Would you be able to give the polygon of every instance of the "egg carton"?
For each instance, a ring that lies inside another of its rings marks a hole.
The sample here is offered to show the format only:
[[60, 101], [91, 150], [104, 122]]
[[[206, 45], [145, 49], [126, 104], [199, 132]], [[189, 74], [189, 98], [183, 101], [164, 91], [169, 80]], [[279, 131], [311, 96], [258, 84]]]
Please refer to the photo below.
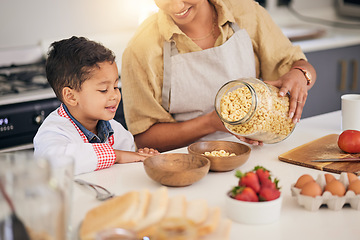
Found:
[[[333, 196], [330, 192], [326, 191], [320, 196], [313, 197], [302, 195], [300, 193], [301, 189], [294, 187], [295, 184], [291, 184], [291, 190], [292, 196], [297, 198], [298, 205], [304, 206], [305, 209], [312, 211], [317, 211], [321, 206], [326, 205], [330, 209], [338, 211], [342, 209], [345, 204], [349, 204], [352, 209], [360, 210], [360, 194], [356, 195], [353, 191], [347, 191], [345, 195], [341, 197], [337, 196]], [[348, 177], [346, 172], [342, 172], [338, 180], [343, 183], [347, 190], [349, 183]], [[323, 174], [319, 174], [316, 181], [320, 186], [323, 191], [326, 184], [325, 175]]]

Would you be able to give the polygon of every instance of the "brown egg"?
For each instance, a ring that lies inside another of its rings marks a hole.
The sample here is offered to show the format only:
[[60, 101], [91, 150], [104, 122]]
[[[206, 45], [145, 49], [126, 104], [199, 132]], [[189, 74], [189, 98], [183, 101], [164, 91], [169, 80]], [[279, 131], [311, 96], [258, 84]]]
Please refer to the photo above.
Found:
[[346, 190], [344, 184], [340, 182], [341, 181], [335, 179], [326, 185], [324, 191], [329, 191], [332, 195], [343, 196], [345, 195]]
[[349, 173], [351, 172], [347, 173], [348, 179], [350, 184], [352, 181], [359, 180], [357, 176], [353, 173]]
[[311, 182], [315, 182], [315, 181], [312, 176], [309, 175], [309, 174], [305, 174], [301, 176], [300, 176], [294, 186], [297, 188], [303, 189], [302, 188], [306, 183]]
[[326, 182], [326, 184], [330, 183], [331, 181], [335, 180], [335, 177], [331, 174], [325, 173], [327, 174], [324, 174]]
[[348, 191], [350, 191], [350, 190], [354, 192], [356, 195], [360, 194], [360, 179], [359, 179], [352, 181], [348, 186]]
[[317, 182], [313, 181], [309, 181], [303, 186], [301, 191], [300, 194], [313, 197], [320, 196], [322, 195], [322, 190], [320, 186]]

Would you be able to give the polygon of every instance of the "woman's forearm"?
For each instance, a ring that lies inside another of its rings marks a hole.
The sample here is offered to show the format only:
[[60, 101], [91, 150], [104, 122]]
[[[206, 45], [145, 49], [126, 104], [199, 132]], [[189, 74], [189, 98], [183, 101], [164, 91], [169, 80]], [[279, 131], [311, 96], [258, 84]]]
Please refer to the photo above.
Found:
[[195, 141], [209, 134], [213, 133], [217, 131], [227, 131], [218, 117], [214, 111], [205, 115], [186, 121], [182, 122], [170, 123], [158, 123], [152, 126], [146, 131], [142, 133], [135, 135], [135, 140], [137, 147], [141, 148], [146, 147], [150, 147], [158, 150], [161, 152], [171, 150], [177, 148], [186, 146]]

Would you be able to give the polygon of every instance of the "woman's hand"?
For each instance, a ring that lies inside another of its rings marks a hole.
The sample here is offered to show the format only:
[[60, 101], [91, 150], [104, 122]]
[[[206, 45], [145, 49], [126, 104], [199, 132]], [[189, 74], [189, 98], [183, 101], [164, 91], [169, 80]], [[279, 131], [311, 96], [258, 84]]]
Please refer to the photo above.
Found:
[[302, 111], [308, 95], [306, 81], [303, 75], [301, 71], [293, 69], [281, 77], [276, 81], [270, 81], [265, 83], [267, 83], [279, 88], [280, 88], [279, 95], [283, 97], [289, 92], [290, 94], [290, 99], [289, 118], [292, 118], [294, 123], [298, 123], [301, 117]]
[[232, 133], [226, 128], [221, 120], [217, 114], [216, 111], [212, 111], [214, 112], [209, 113], [210, 119], [211, 117], [211, 122], [214, 128], [218, 131], [228, 132], [232, 134], [241, 141], [253, 145], [257, 145], [262, 146], [263, 144], [263, 142], [259, 141], [257, 141], [240, 136], [236, 135]]
[[212, 130], [210, 131], [213, 132], [220, 131], [224, 132], [228, 132], [228, 130], [226, 128], [218, 115], [215, 110], [205, 115], [208, 119], [208, 124]]
[[263, 142], [262, 141], [258, 141], [243, 137], [242, 136], [234, 135], [235, 137], [239, 139], [239, 140], [252, 145], [259, 146], [263, 146]]
[[[314, 69], [311, 64], [303, 60], [295, 62], [290, 71], [285, 74], [275, 81], [263, 81], [274, 86], [280, 88], [279, 95], [284, 97], [288, 92], [290, 95], [290, 99], [289, 118], [292, 118], [294, 123], [299, 122], [301, 117], [304, 106], [307, 99], [308, 94], [308, 90], [312, 87], [315, 81], [316, 77], [316, 73]], [[312, 81], [310, 85], [307, 85], [307, 80], [304, 75], [304, 73], [294, 67], [300, 67], [306, 69], [311, 73], [312, 77]]]

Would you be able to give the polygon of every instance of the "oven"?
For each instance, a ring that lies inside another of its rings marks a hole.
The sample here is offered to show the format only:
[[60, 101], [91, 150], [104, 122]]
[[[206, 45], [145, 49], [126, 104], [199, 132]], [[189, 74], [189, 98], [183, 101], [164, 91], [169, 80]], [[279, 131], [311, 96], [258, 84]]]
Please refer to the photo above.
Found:
[[14, 147], [18, 147], [24, 145], [31, 145], [33, 138], [37, 132], [38, 128], [41, 124], [46, 116], [60, 105], [59, 101], [55, 98], [50, 98], [48, 99], [44, 99], [33, 101], [10, 104], [0, 106], [0, 143], [1, 149]]
[[[0, 50], [0, 152], [4, 152], [27, 149], [33, 149], [33, 139], [39, 127], [47, 116], [61, 104], [57, 99], [46, 78], [45, 67], [45, 60], [43, 52], [39, 47], [26, 48], [22, 49]], [[126, 128], [122, 105], [122, 100], [114, 119], [118, 121]]]

